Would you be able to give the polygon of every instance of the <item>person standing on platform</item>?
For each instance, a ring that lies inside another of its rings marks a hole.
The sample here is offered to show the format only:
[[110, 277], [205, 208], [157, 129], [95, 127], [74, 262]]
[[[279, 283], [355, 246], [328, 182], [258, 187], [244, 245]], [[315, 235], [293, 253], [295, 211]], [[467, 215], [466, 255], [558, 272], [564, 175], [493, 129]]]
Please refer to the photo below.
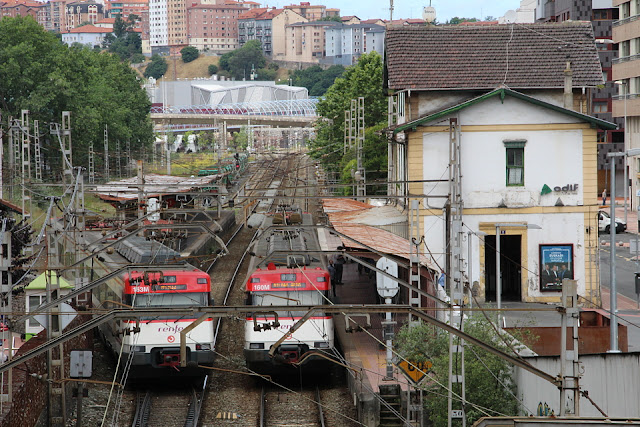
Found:
[[606, 205], [606, 201], [607, 195], [606, 189], [603, 189], [602, 196], [602, 205], [604, 206]]
[[335, 274], [335, 283], [339, 285], [340, 285], [344, 284], [342, 282], [343, 266], [345, 262], [345, 257], [341, 254], [337, 254], [335, 257], [334, 266], [336, 271]]

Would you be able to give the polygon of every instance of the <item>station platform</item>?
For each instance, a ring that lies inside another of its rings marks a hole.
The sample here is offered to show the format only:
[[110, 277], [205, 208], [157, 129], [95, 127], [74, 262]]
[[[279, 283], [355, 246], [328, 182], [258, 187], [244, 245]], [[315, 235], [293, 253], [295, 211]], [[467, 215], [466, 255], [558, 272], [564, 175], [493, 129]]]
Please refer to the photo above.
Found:
[[[341, 343], [343, 352], [349, 364], [357, 373], [357, 379], [361, 384], [362, 392], [370, 391], [377, 394], [380, 385], [399, 384], [404, 392], [411, 386], [409, 382], [395, 365], [393, 378], [386, 378], [386, 351], [383, 344], [382, 324], [383, 314], [370, 314], [371, 327], [365, 331], [351, 332], [346, 331], [345, 315], [336, 316], [336, 332]], [[337, 302], [341, 304], [375, 304], [380, 302], [376, 288], [375, 275], [371, 280], [366, 272], [359, 274], [357, 263], [346, 263], [344, 268], [342, 281], [344, 285], [336, 285]], [[353, 320], [363, 327], [366, 323], [366, 317], [352, 317]], [[394, 319], [397, 323], [396, 332], [404, 320], [402, 316], [394, 315]]]

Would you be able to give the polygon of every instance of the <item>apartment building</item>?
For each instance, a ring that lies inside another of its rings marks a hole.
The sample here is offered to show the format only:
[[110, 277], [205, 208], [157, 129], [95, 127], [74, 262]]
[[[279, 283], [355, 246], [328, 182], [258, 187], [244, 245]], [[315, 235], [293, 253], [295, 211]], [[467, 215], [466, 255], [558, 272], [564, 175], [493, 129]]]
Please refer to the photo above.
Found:
[[285, 53], [285, 61], [303, 63], [320, 63], [326, 52], [326, 42], [325, 29], [341, 25], [337, 22], [325, 21], [313, 21], [311, 22], [302, 22], [289, 25], [286, 30], [287, 44], [288, 48]]
[[148, 10], [149, 4], [149, 0], [108, 0], [105, 2], [106, 16], [112, 18], [119, 16], [125, 20], [131, 15], [135, 15], [141, 17], [144, 11]]
[[[538, 0], [534, 15], [537, 22], [591, 21], [603, 73], [604, 86], [592, 89], [589, 109], [585, 113], [607, 121], [614, 122], [618, 125], [618, 129], [600, 129], [598, 133], [598, 142], [603, 145], [598, 145], [598, 186], [601, 192], [604, 187], [608, 188], [610, 179], [608, 172], [609, 161], [606, 157], [607, 152], [622, 150], [624, 146], [624, 119], [614, 117], [612, 101], [614, 97], [618, 95], [618, 88], [612, 75], [613, 64], [618, 60], [618, 45], [612, 41], [612, 31], [614, 20], [618, 20], [618, 10], [613, 5], [612, 0], [561, 0], [553, 2], [546, 2], [542, 0]], [[624, 174], [623, 167], [618, 167], [617, 188], [621, 197], [624, 192]]]
[[263, 53], [268, 56], [274, 59], [284, 60], [289, 47], [287, 43], [286, 32], [287, 26], [301, 22], [308, 22], [308, 20], [297, 13], [289, 9], [270, 9], [262, 8], [260, 9], [255, 9], [245, 12], [238, 17], [238, 40], [240, 47], [250, 40], [256, 40], [260, 41]]
[[43, 4], [35, 1], [23, 0], [13, 1], [0, 1], [0, 19], [6, 16], [10, 17], [25, 16], [32, 16], [36, 20], [38, 19], [38, 15], [39, 11], [43, 8]]
[[[625, 130], [626, 134], [625, 148], [640, 148], [640, 18], [640, 0], [625, 1], [619, 0], [613, 0], [613, 5], [618, 11], [618, 19], [613, 22], [612, 41], [619, 47], [618, 58], [613, 62], [612, 79], [618, 82], [619, 94], [613, 97], [612, 111], [614, 117], [621, 119], [626, 122]], [[640, 188], [638, 183], [640, 168], [640, 159], [629, 159], [628, 163], [631, 186], [630, 194], [634, 196]], [[637, 206], [637, 201], [632, 197], [631, 206]]]
[[302, 16], [310, 21], [318, 21], [326, 18], [335, 16], [339, 16], [340, 9], [328, 9], [323, 5], [312, 5], [308, 2], [302, 2], [297, 5], [293, 5], [284, 6], [284, 9], [288, 9], [293, 11]]
[[103, 5], [95, 2], [71, 2], [66, 4], [65, 9], [65, 24], [64, 28], [68, 31], [74, 28], [78, 27], [84, 23], [89, 23], [94, 24], [95, 22], [104, 18], [104, 9]]
[[326, 55], [322, 62], [327, 64], [349, 66], [356, 62], [360, 55], [375, 51], [384, 56], [384, 45], [385, 27], [379, 25], [355, 24], [348, 25], [342, 24], [335, 25], [325, 29], [326, 47]]
[[194, 5], [188, 8], [188, 27], [189, 29], [188, 40], [189, 45], [197, 48], [202, 51], [210, 51], [220, 53], [228, 52], [238, 48], [238, 18], [242, 13], [248, 10], [240, 4], [207, 4], [203, 3]]

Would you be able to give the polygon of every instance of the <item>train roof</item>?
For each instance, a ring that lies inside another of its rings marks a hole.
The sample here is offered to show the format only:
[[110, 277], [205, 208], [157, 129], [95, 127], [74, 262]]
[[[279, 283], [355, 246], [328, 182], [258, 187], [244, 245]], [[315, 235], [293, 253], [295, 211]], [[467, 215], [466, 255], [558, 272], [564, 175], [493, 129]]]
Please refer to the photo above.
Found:
[[132, 263], [141, 264], [169, 264], [181, 258], [181, 254], [174, 250], [153, 239], [149, 240], [143, 237], [136, 236], [132, 236], [116, 244], [115, 248], [118, 253]]

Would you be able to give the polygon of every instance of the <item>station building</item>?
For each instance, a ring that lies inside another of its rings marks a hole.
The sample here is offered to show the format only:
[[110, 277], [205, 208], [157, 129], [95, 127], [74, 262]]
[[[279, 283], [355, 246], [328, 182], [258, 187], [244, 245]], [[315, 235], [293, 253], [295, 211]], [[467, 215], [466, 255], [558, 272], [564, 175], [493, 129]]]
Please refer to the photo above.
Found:
[[419, 236], [425, 236], [425, 252], [446, 272], [448, 242], [447, 195], [451, 194], [450, 149], [454, 142], [459, 146], [461, 198], [462, 202], [464, 278], [480, 301], [496, 301], [496, 233], [500, 233], [501, 300], [536, 302], [560, 302], [563, 277], [578, 280], [578, 293], [586, 303], [599, 303], [598, 238], [597, 167], [597, 131], [615, 129], [615, 124], [589, 116], [590, 91], [604, 82], [590, 23], [579, 22], [558, 24], [414, 27], [395, 27], [387, 29], [385, 69], [385, 84], [394, 94], [396, 121], [389, 129], [390, 142], [389, 159], [390, 181], [409, 181], [393, 190], [407, 208], [412, 200], [419, 200]]

